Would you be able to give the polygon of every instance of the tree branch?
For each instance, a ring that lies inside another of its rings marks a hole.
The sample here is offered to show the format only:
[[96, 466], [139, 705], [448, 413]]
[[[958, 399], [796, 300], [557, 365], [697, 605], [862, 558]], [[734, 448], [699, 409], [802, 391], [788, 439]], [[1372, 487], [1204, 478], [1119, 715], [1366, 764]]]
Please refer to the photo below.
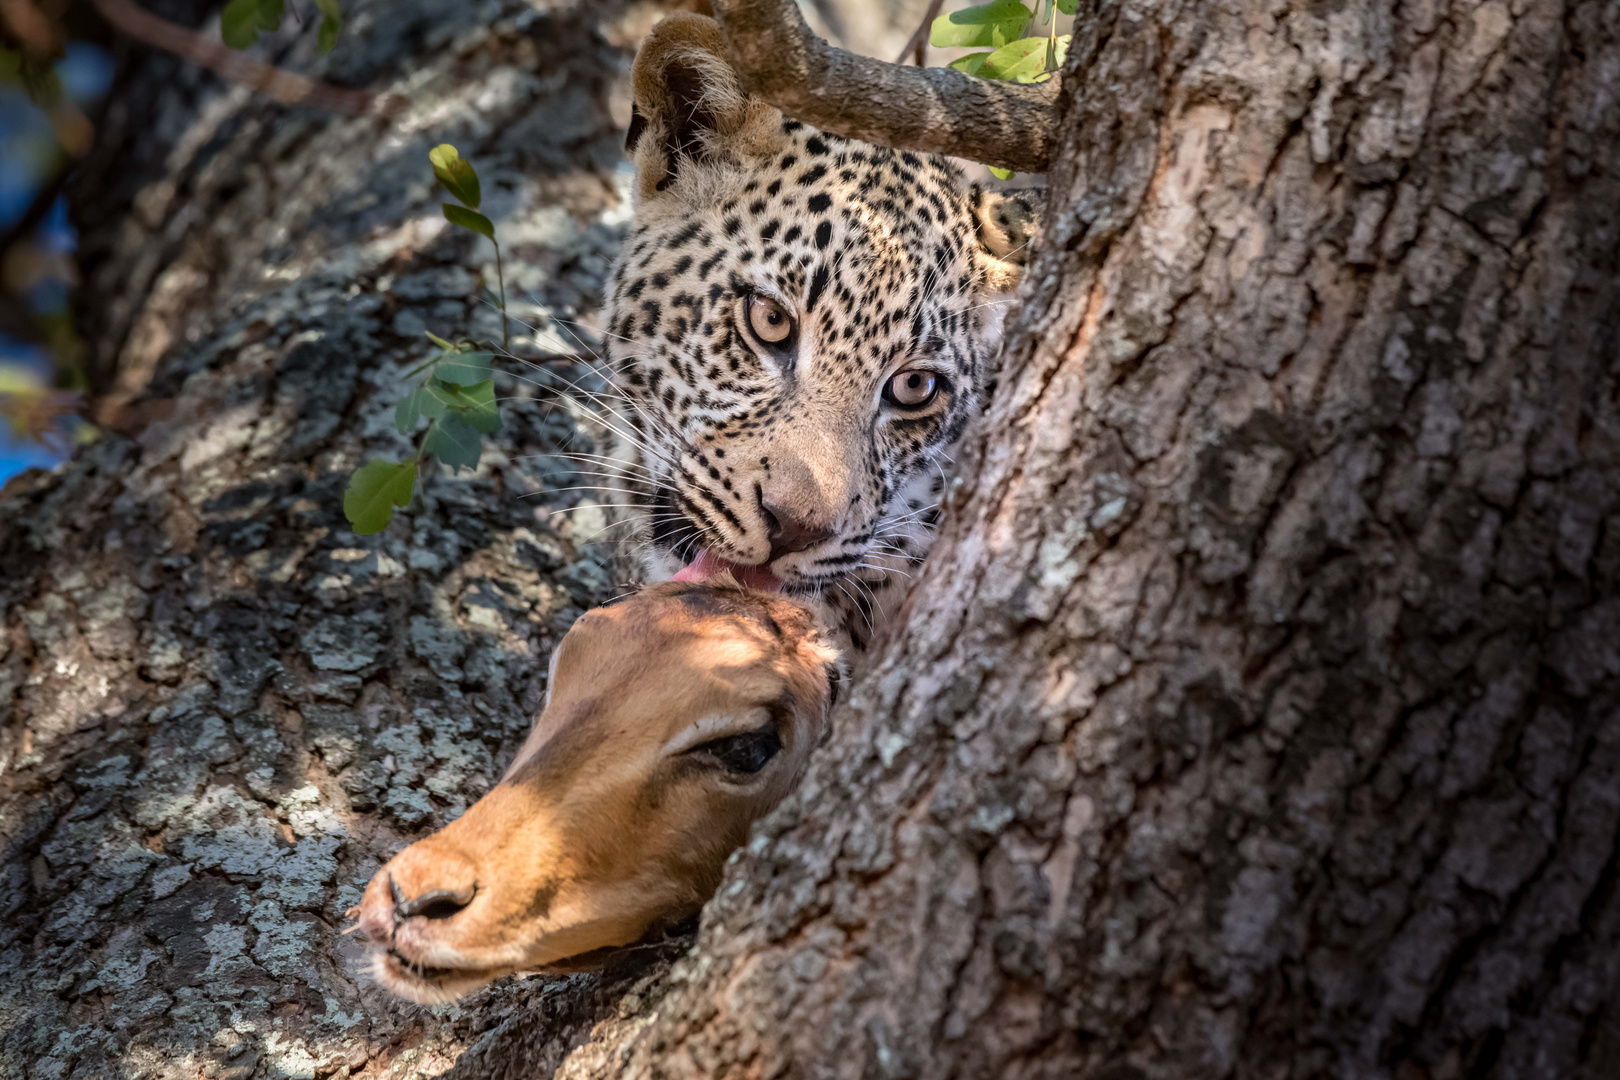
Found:
[[932, 23], [937, 18], [944, 0], [931, 0], [918, 27], [902, 49], [894, 62], [899, 65], [903, 65], [909, 56], [914, 58], [916, 66], [925, 67], [926, 53]]
[[831, 46], [812, 32], [791, 0], [713, 0], [712, 6], [727, 44], [729, 56], [747, 89], [792, 116], [836, 134], [893, 147], [959, 156], [1020, 172], [1044, 172], [1052, 156], [1057, 126], [1057, 78], [1034, 86], [985, 81], [951, 68], [909, 68], [861, 56]]
[[[372, 95], [365, 91], [334, 86], [274, 66], [230, 48], [219, 42], [144, 10], [130, 0], [93, 0], [94, 7], [108, 23], [139, 42], [176, 54], [227, 79], [243, 84], [284, 104], [302, 104], [339, 114], [357, 116], [366, 114], [374, 105]], [[395, 103], [386, 99], [378, 104], [387, 112]]]

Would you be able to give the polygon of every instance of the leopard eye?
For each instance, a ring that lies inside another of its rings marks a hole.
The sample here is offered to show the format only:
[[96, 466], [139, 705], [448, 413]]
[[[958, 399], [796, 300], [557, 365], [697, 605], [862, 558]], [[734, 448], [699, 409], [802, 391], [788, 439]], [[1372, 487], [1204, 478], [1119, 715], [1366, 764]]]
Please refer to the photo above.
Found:
[[775, 301], [765, 296], [755, 295], [748, 300], [747, 316], [750, 329], [762, 341], [769, 344], [781, 344], [792, 336], [795, 324], [785, 309]]
[[925, 407], [937, 396], [941, 380], [933, 373], [916, 369], [899, 372], [885, 384], [882, 396], [886, 402], [902, 409], [915, 410]]

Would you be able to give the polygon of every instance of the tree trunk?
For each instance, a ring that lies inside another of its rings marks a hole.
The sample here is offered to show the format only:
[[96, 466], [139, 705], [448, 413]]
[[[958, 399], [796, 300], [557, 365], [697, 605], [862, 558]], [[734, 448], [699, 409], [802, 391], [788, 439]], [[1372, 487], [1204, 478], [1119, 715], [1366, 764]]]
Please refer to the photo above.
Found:
[[1612, 1077], [1620, 1066], [1620, 598], [1620, 8], [1596, 0], [1229, 7], [1129, 1], [1085, 6], [1065, 81], [1066, 118], [1049, 219], [988, 422], [962, 461], [948, 525], [880, 668], [859, 684], [813, 774], [733, 866], [669, 995], [636, 1031], [579, 1053], [566, 1077]]
[[153, 396], [173, 412], [134, 443], [112, 437], [0, 503], [6, 719], [0, 1076], [444, 1075], [519, 1076], [674, 1077], [1608, 1077], [1620, 1059], [1620, 907], [1616, 903], [1620, 741], [1620, 18], [1607, 2], [1277, 6], [1084, 4], [1065, 82], [1066, 121], [1049, 214], [989, 420], [962, 454], [945, 533], [880, 664], [857, 686], [813, 772], [731, 867], [690, 957], [612, 976], [507, 983], [454, 1008], [401, 1008], [366, 989], [340, 915], [378, 859], [479, 791], [527, 724], [548, 646], [575, 611], [609, 592], [599, 565], [514, 495], [559, 481], [541, 458], [572, 434], [557, 412], [509, 408], [502, 455], [371, 542], [347, 534], [336, 506], [344, 473], [365, 453], [395, 450], [387, 413], [421, 328], [489, 332], [460, 269], [472, 249], [437, 226], [422, 159], [445, 138], [478, 163], [502, 230], [528, 230], [507, 271], [554, 309], [592, 303], [614, 235], [608, 85], [623, 56], [601, 43], [584, 0], [511, 23], [470, 5], [360, 8], [422, 29], [388, 35], [418, 103], [396, 132], [210, 97], [195, 144], [208, 148], [172, 218], [175, 289], [200, 278], [193, 322], [166, 345]]
[[[506, 429], [475, 475], [434, 477], [421, 500], [378, 537], [355, 538], [340, 510], [347, 473], [366, 456], [404, 451], [391, 419], [408, 371], [430, 348], [423, 334], [499, 336], [499, 321], [475, 295], [477, 273], [493, 275], [492, 251], [442, 221], [427, 150], [449, 140], [474, 162], [504, 241], [508, 292], [522, 309], [568, 318], [594, 309], [622, 229], [619, 129], [608, 108], [630, 52], [604, 35], [613, 5], [379, 1], [349, 6], [339, 48], [315, 62], [305, 40], [277, 61], [340, 82], [405, 94], [410, 106], [389, 120], [351, 120], [271, 104], [159, 54], [132, 54], [97, 158], [76, 181], [75, 206], [83, 230], [89, 335], [145, 428], [134, 439], [108, 433], [59, 472], [17, 478], [0, 501], [0, 1070], [6, 1080], [438, 1075], [460, 1054], [462, 1076], [523, 1076], [561, 1058], [658, 966], [603, 978], [509, 982], [458, 1007], [426, 1010], [394, 1001], [371, 985], [343, 915], [379, 863], [482, 793], [526, 732], [542, 689], [547, 653], [576, 615], [615, 592], [593, 525], [550, 512], [577, 499], [565, 461], [536, 455], [579, 449], [573, 422], [548, 390], [587, 372], [561, 363], [505, 378]], [[500, 1052], [535, 1027], [546, 1033], [532, 1060]]]

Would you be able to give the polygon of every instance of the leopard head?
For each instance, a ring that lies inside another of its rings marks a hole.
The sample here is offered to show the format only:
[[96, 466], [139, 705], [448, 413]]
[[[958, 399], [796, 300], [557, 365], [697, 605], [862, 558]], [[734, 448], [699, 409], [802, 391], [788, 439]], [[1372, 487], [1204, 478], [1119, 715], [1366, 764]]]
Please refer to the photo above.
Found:
[[1000, 331], [1002, 305], [1018, 278], [1035, 217], [1030, 193], [991, 193], [968, 183], [950, 162], [832, 136], [796, 122], [745, 91], [712, 19], [681, 13], [661, 21], [641, 48], [633, 69], [635, 107], [627, 144], [637, 170], [637, 200], [630, 234], [614, 272], [605, 313], [611, 376], [624, 401], [613, 417], [636, 496], [647, 568], [654, 579], [729, 571], [746, 583], [819, 596], [837, 589], [863, 603], [905, 576], [926, 548], [953, 445], [979, 408]]

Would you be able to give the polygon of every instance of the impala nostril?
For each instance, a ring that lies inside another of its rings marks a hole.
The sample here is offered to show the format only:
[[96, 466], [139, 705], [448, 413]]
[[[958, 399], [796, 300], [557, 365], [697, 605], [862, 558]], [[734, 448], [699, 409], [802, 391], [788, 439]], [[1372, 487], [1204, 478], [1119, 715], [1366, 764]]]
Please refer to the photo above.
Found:
[[399, 918], [421, 917], [434, 920], [449, 918], [465, 908], [472, 900], [477, 891], [474, 886], [459, 891], [442, 889], [427, 892], [405, 901], [401, 901], [396, 890], [395, 897], [395, 910]]
[[439, 896], [426, 900], [418, 905], [415, 914], [420, 917], [431, 919], [441, 919], [453, 916], [467, 905], [453, 896]]

